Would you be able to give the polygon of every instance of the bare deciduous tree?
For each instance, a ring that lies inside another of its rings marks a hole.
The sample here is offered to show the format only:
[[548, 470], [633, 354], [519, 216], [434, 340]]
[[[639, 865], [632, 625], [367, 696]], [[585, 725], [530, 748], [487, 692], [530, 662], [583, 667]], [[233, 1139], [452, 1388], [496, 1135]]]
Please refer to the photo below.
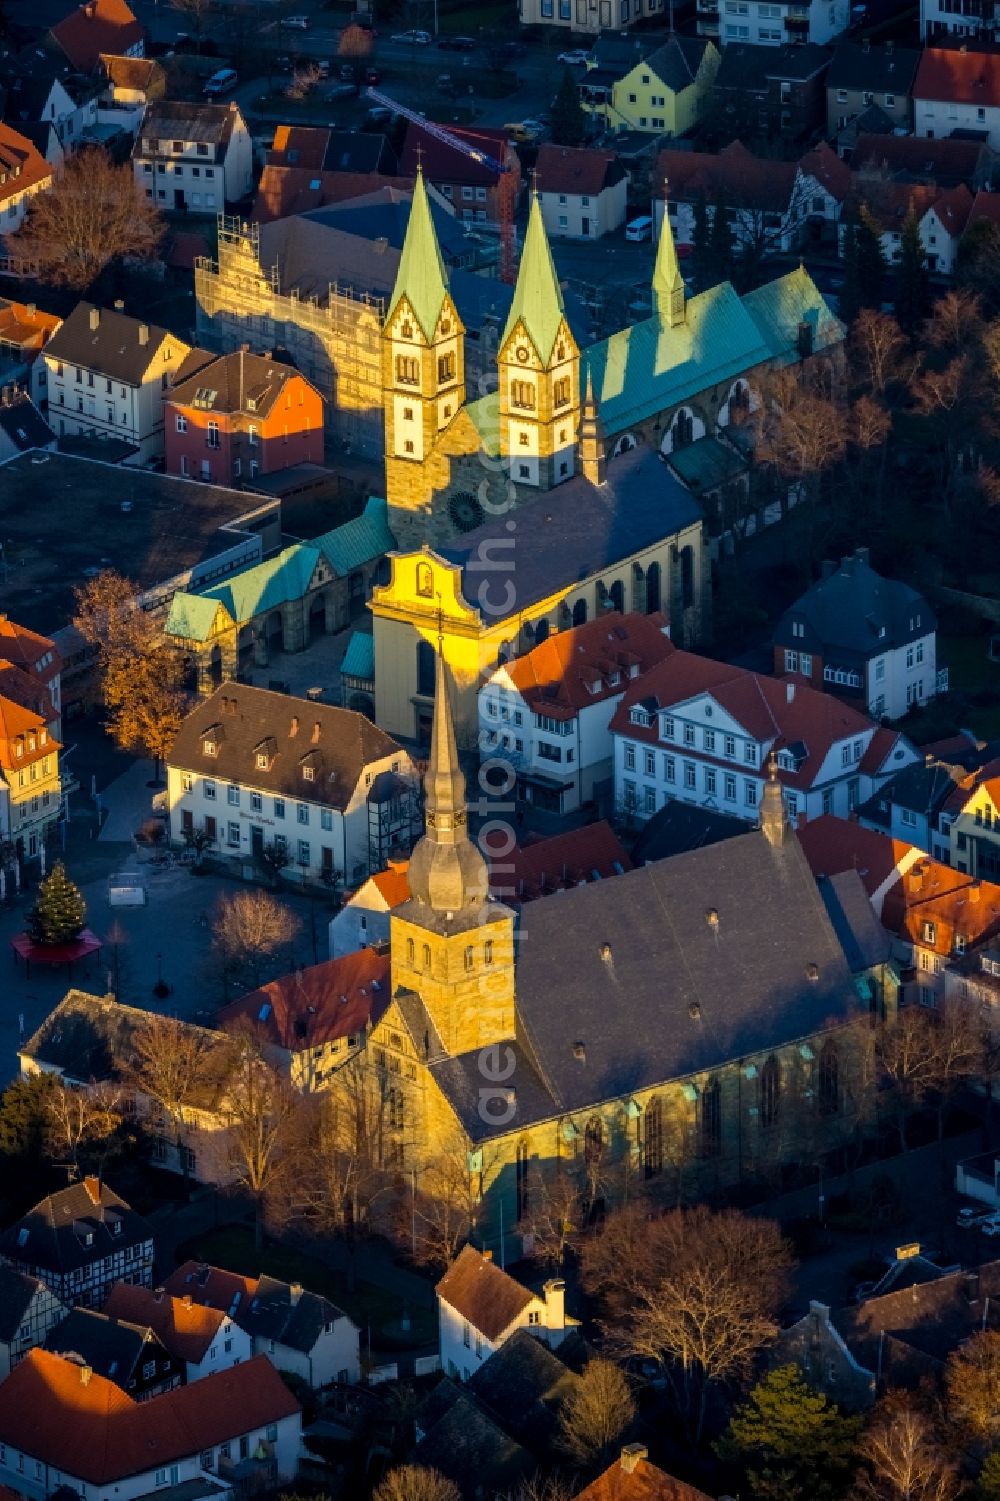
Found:
[[710, 1389], [746, 1375], [758, 1351], [777, 1330], [776, 1317], [784, 1292], [791, 1253], [776, 1224], [731, 1210], [714, 1212], [704, 1206], [673, 1210], [652, 1221], [633, 1209], [611, 1217], [603, 1234], [583, 1249], [583, 1269], [586, 1286], [604, 1299], [609, 1340], [625, 1352], [654, 1359], [664, 1367], [694, 1440], [700, 1439]]
[[435, 1469], [417, 1465], [403, 1465], [389, 1471], [373, 1493], [372, 1501], [461, 1501], [460, 1492], [455, 1484]]
[[148, 1019], [132, 1036], [132, 1056], [125, 1070], [126, 1080], [134, 1090], [145, 1095], [157, 1105], [172, 1129], [185, 1172], [187, 1159], [181, 1150], [185, 1110], [193, 1104], [208, 1081], [212, 1057], [220, 1055], [221, 1045], [218, 1035], [196, 1026], [168, 1017], [151, 1014]]
[[589, 1362], [559, 1411], [559, 1444], [574, 1463], [588, 1469], [603, 1468], [620, 1445], [623, 1436], [635, 1420], [637, 1408], [629, 1382], [623, 1371], [610, 1360], [595, 1358]]
[[55, 1081], [45, 1097], [46, 1133], [49, 1149], [54, 1154], [66, 1154], [69, 1164], [78, 1169], [82, 1151], [99, 1143], [107, 1143], [122, 1125], [124, 1106], [121, 1088], [109, 1082], [93, 1082], [86, 1088], [75, 1088], [59, 1080]]
[[945, 1369], [949, 1416], [978, 1443], [988, 1443], [993, 1447], [1000, 1433], [1000, 1333], [987, 1329], [975, 1334], [949, 1356]]
[[286, 905], [267, 891], [252, 888], [221, 897], [217, 906], [213, 930], [214, 941], [229, 973], [239, 974], [245, 967], [252, 987], [259, 985], [263, 966], [281, 947], [292, 943], [300, 927], [299, 919]]
[[482, 1197], [482, 1184], [489, 1179], [498, 1159], [496, 1151], [485, 1144], [473, 1150], [463, 1131], [456, 1124], [450, 1131], [437, 1135], [427, 1145], [424, 1160], [414, 1175], [412, 1203], [408, 1206], [412, 1214], [416, 1256], [420, 1263], [439, 1269], [448, 1268], [475, 1229]]
[[952, 1501], [960, 1489], [956, 1468], [938, 1441], [928, 1417], [905, 1396], [897, 1395], [884, 1401], [862, 1439], [860, 1448], [865, 1463], [856, 1480], [854, 1494], [858, 1501]]
[[897, 322], [891, 315], [865, 308], [861, 310], [851, 332], [849, 349], [856, 378], [871, 393], [881, 398], [892, 381], [900, 378], [907, 342]]
[[289, 1083], [265, 1059], [257, 1039], [247, 1030], [238, 1030], [228, 1038], [225, 1095], [228, 1157], [235, 1182], [252, 1197], [256, 1212], [256, 1245], [262, 1244], [265, 1201], [278, 1187], [281, 1172], [290, 1164], [286, 1151], [294, 1139], [294, 1125], [300, 1098]]
[[154, 256], [164, 229], [159, 210], [136, 183], [130, 162], [116, 165], [105, 150], [89, 146], [68, 156], [51, 189], [32, 196], [24, 225], [7, 238], [10, 252], [32, 264], [39, 279], [83, 292], [111, 262], [126, 257], [149, 259]]
[[291, 78], [285, 89], [285, 96], [293, 100], [305, 100], [315, 89], [323, 77], [319, 65], [312, 61], [304, 61], [295, 67]]

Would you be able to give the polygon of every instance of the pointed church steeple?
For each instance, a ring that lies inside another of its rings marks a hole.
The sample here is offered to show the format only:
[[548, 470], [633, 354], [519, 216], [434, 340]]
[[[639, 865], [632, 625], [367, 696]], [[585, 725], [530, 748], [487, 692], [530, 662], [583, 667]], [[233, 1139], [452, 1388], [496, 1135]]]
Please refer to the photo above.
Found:
[[412, 853], [408, 874], [412, 897], [439, 913], [457, 914], [484, 903], [490, 882], [484, 857], [468, 835], [465, 778], [459, 763], [445, 658], [439, 646], [436, 669], [434, 713], [430, 756], [424, 784], [426, 793], [426, 832]]
[[772, 846], [779, 847], [784, 844], [786, 833], [786, 813], [782, 788], [777, 775], [777, 758], [772, 750], [768, 759], [768, 778], [762, 795], [759, 818], [760, 828], [765, 837]]
[[669, 218], [667, 194], [665, 190], [663, 217], [654, 270], [652, 286], [656, 306], [661, 320], [673, 327], [685, 322], [685, 306], [686, 290], [681, 274]]
[[596, 400], [593, 391], [591, 371], [588, 366], [584, 400], [579, 433], [579, 452], [581, 473], [593, 484], [600, 485], [605, 482], [605, 457], [604, 436]]
[[408, 222], [395, 283], [387, 312], [386, 323], [391, 320], [401, 298], [405, 297], [426, 339], [432, 342], [447, 292], [447, 278], [433, 221], [421, 167], [418, 166]]
[[564, 303], [542, 216], [537, 190], [532, 195], [529, 217], [513, 299], [500, 344], [504, 347], [520, 319], [543, 366], [548, 366], [557, 335], [564, 319]]

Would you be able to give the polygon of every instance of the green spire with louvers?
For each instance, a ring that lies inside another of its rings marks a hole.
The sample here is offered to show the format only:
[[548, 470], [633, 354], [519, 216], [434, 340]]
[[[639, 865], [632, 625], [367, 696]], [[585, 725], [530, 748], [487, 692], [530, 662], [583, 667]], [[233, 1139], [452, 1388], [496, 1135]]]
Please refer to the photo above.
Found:
[[520, 319], [543, 364], [548, 364], [559, 328], [564, 318], [564, 304], [543, 221], [537, 193], [533, 195], [514, 295], [501, 342], [503, 347]]
[[433, 339], [447, 291], [447, 278], [432, 218], [422, 170], [418, 167], [408, 222], [396, 278], [387, 314], [387, 320], [392, 317], [401, 298], [405, 296], [421, 329], [429, 342]]
[[658, 307], [672, 325], [683, 320], [685, 290], [670, 224], [667, 203], [665, 198], [661, 232], [658, 244], [652, 284], [654, 297]]

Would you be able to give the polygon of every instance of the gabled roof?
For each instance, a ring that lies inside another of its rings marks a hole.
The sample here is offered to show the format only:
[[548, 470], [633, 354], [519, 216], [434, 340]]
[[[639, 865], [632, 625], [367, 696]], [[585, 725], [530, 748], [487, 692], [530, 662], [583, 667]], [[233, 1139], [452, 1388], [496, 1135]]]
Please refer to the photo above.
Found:
[[1000, 107], [1000, 54], [974, 50], [964, 45], [956, 48], [925, 47], [918, 66], [913, 86], [914, 99], [961, 103], [990, 107]]
[[[497, 869], [491, 876], [491, 893], [497, 898], [515, 907], [553, 892], [589, 882], [610, 879], [632, 869], [632, 862], [609, 824], [603, 821], [516, 847], [497, 861]], [[489, 860], [490, 846], [488, 838], [484, 838], [482, 847]]]
[[153, 1230], [147, 1220], [135, 1211], [109, 1186], [91, 1176], [43, 1199], [0, 1236], [0, 1251], [13, 1262], [62, 1276], [111, 1256], [120, 1248], [153, 1241]]
[[556, 338], [565, 316], [562, 292], [553, 261], [537, 193], [533, 194], [513, 299], [500, 343], [502, 349], [520, 322], [543, 365], [548, 365]]
[[44, 1350], [32, 1349], [0, 1386], [0, 1439], [52, 1468], [99, 1486], [107, 1486], [184, 1458], [195, 1457], [229, 1439], [300, 1413], [300, 1407], [272, 1363], [263, 1355], [139, 1404], [112, 1382]]
[[852, 170], [825, 141], [820, 141], [815, 147], [800, 158], [798, 164], [800, 173], [810, 176], [818, 182], [837, 200], [842, 202], [849, 193], [853, 180]]
[[432, 341], [448, 293], [447, 278], [431, 215], [422, 169], [418, 167], [406, 232], [394, 287], [386, 312], [386, 323], [392, 318], [401, 298], [405, 297], [426, 339]]
[[907, 583], [878, 574], [869, 564], [867, 549], [860, 549], [837, 564], [824, 564], [824, 575], [784, 612], [774, 631], [774, 643], [819, 654], [825, 662], [858, 662], [917, 640], [936, 631], [936, 618], [925, 598]]
[[204, 1357], [226, 1318], [226, 1310], [212, 1309], [183, 1296], [172, 1297], [160, 1289], [155, 1290], [119, 1281], [113, 1288], [105, 1303], [103, 1311], [106, 1316], [151, 1330], [168, 1353], [178, 1359], [197, 1365]]
[[911, 212], [919, 221], [933, 205], [939, 196], [937, 189], [929, 186], [891, 181], [875, 181], [859, 178], [844, 205], [843, 218], [846, 223], [858, 223], [863, 213], [875, 223], [881, 232], [900, 233]]
[[80, 1307], [73, 1309], [48, 1332], [43, 1345], [46, 1350], [90, 1368], [96, 1374], [126, 1389], [136, 1375], [136, 1368], [146, 1360], [164, 1361], [168, 1353], [149, 1327], [90, 1309]]
[[513, 1278], [471, 1245], [466, 1245], [436, 1286], [438, 1297], [452, 1308], [487, 1340], [494, 1343], [514, 1323], [536, 1298], [535, 1294]]
[[[641, 61], [672, 93], [678, 93], [695, 83], [706, 52], [711, 44], [708, 39], [675, 35], [651, 52], [647, 52]], [[637, 64], [641, 59], [635, 58]]]
[[[189, 374], [186, 369], [191, 357], [181, 367], [167, 394], [167, 403], [177, 406], [196, 406], [199, 411], [266, 418], [282, 398], [289, 383], [304, 378], [295, 367], [241, 349], [226, 354], [198, 360], [196, 370]], [[203, 351], [192, 351], [193, 356], [203, 355]]]
[[911, 91], [921, 56], [920, 49], [900, 48], [894, 43], [873, 46], [867, 43], [859, 44], [849, 41], [842, 41], [836, 46], [825, 83], [828, 90], [844, 89], [851, 91], [888, 93], [904, 97]]
[[262, 1041], [294, 1053], [323, 1046], [336, 1039], [363, 1036], [368, 1026], [379, 1022], [391, 999], [389, 976], [389, 956], [366, 947], [360, 951], [294, 971], [230, 1003], [219, 1012], [217, 1021], [225, 1029], [249, 1026]]
[[899, 137], [891, 134], [868, 134], [861, 132], [858, 136], [851, 158], [851, 170], [856, 174], [866, 167], [883, 171], [901, 180], [922, 181], [944, 188], [971, 181], [976, 177], [981, 161], [988, 151], [981, 142], [948, 137], [933, 139], [914, 136]]
[[[366, 767], [396, 755], [404, 772], [410, 761], [397, 743], [358, 712], [300, 699], [243, 684], [226, 684], [193, 710], [183, 722], [171, 750], [169, 764], [180, 769], [206, 771], [219, 778], [342, 809], [347, 806]], [[267, 766], [257, 766], [257, 749], [267, 740], [275, 741]], [[203, 743], [209, 738], [215, 739], [216, 753], [206, 757]], [[302, 775], [307, 759], [314, 773], [309, 779]]]
[[824, 72], [830, 61], [829, 49], [813, 43], [785, 43], [778, 46], [730, 41], [722, 50], [722, 57], [714, 86], [719, 89], [732, 88], [757, 92], [766, 91], [773, 81], [804, 82], [815, 78]]
[[1000, 1312], [1000, 1262], [994, 1261], [980, 1266], [977, 1271], [946, 1274], [905, 1289], [865, 1300], [857, 1307], [836, 1310], [830, 1319], [856, 1359], [872, 1372], [878, 1368], [879, 1342], [893, 1340], [926, 1357], [937, 1366], [972, 1333], [984, 1327], [996, 1327]]
[[896, 773], [858, 810], [859, 817], [876, 826], [888, 830], [891, 826], [893, 808], [903, 808], [933, 821], [963, 778], [963, 768], [926, 756], [924, 761], [913, 764]]
[[737, 139], [716, 154], [701, 153], [667, 149], [659, 152], [654, 177], [657, 196], [662, 197], [667, 182], [670, 199], [692, 202], [703, 194], [710, 203], [717, 193], [722, 192], [731, 206], [743, 205], [777, 211], [787, 211], [793, 193], [797, 169], [795, 163], [755, 156]]
[[306, 1354], [312, 1351], [326, 1326], [338, 1320], [344, 1320], [356, 1327], [339, 1308], [323, 1296], [263, 1274], [253, 1286], [249, 1304], [242, 1304], [234, 1316], [237, 1324], [253, 1337], [270, 1340]]
[[399, 174], [414, 179], [419, 166], [429, 182], [458, 183], [488, 187], [496, 184], [498, 176], [486, 161], [505, 162], [513, 156], [506, 131], [501, 128], [448, 126], [449, 133], [472, 150], [464, 151], [450, 145], [414, 122], [408, 122], [399, 162]]
[[[170, 346], [178, 366], [188, 352], [188, 346], [167, 329], [153, 324], [146, 324], [115, 309], [102, 308], [81, 300], [52, 336], [44, 352], [53, 359], [82, 367], [126, 384], [139, 385], [146, 371], [165, 343]], [[92, 328], [92, 313], [97, 314], [97, 326]]]
[[940, 195], [926, 212], [934, 212], [944, 231], [952, 238], [957, 239], [963, 234], [968, 223], [973, 205], [973, 195], [963, 183]]
[[745, 820], [670, 798], [643, 826], [632, 848], [632, 857], [635, 865], [640, 866], [652, 860], [662, 859], [745, 834], [747, 827]]
[[539, 190], [543, 194], [582, 194], [595, 197], [605, 190], [624, 180], [626, 173], [614, 151], [560, 146], [553, 144], [544, 144], [539, 148], [536, 166]]
[[331, 171], [304, 166], [289, 166], [267, 162], [263, 168], [251, 215], [255, 222], [264, 223], [296, 214], [302, 214], [320, 207], [337, 204], [387, 188], [396, 192], [410, 194], [413, 186], [411, 179], [382, 172]]
[[632, 1452], [638, 1446], [627, 1446], [622, 1455], [577, 1496], [577, 1501], [711, 1501], [705, 1493], [661, 1470], [647, 1458], [644, 1448], [639, 1456]]
[[661, 613], [646, 615], [609, 611], [584, 624], [552, 634], [534, 648], [499, 669], [499, 676], [506, 676], [523, 699], [536, 713], [543, 713], [557, 719], [572, 719], [587, 706], [624, 693], [630, 680], [671, 655], [676, 649], [667, 634], [667, 621]]
[[249, 1305], [257, 1279], [204, 1263], [188, 1260], [180, 1265], [163, 1283], [165, 1293], [173, 1297], [183, 1298], [190, 1297], [197, 1305], [224, 1311], [233, 1319], [237, 1311]]
[[539, 1338], [524, 1328], [515, 1331], [472, 1375], [465, 1389], [498, 1420], [506, 1431], [536, 1454], [550, 1454], [559, 1442], [559, 1409], [579, 1386], [580, 1378], [562, 1359], [562, 1348], [556, 1354]]
[[166, 75], [162, 65], [157, 59], [113, 54], [101, 54], [99, 60], [100, 68], [111, 84], [121, 88], [143, 93], [150, 99], [162, 93], [166, 83]]
[[51, 28], [50, 35], [75, 68], [84, 73], [93, 72], [102, 53], [124, 54], [143, 41], [146, 31], [124, 0], [86, 0]]
[[385, 499], [371, 495], [367, 500], [362, 514], [313, 539], [311, 544], [323, 554], [338, 577], [345, 578], [352, 572], [381, 557], [396, 547], [396, 540], [389, 527], [388, 506]]
[[13, 198], [18, 197], [30, 188], [51, 181], [53, 177], [53, 169], [30, 140], [0, 120], [0, 174], [5, 180], [0, 186], [0, 205]]
[[39, 309], [37, 305], [24, 303], [0, 297], [0, 341], [18, 346], [26, 354], [40, 351], [62, 322], [61, 318]]
[[171, 140], [176, 139], [205, 143], [216, 147], [217, 152], [224, 152], [228, 146], [235, 128], [243, 123], [242, 116], [234, 100], [220, 105], [206, 102], [187, 103], [174, 100], [164, 100], [148, 103], [133, 155], [144, 155], [143, 138]]
[[25, 1315], [33, 1299], [44, 1287], [44, 1282], [4, 1263], [0, 1263], [0, 1342], [11, 1343], [17, 1336]]

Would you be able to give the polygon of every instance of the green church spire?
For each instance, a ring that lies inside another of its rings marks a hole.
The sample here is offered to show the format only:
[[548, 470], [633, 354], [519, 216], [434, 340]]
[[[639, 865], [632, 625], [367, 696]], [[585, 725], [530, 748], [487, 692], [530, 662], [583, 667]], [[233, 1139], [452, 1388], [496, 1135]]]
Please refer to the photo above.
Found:
[[667, 197], [665, 191], [663, 217], [654, 270], [652, 286], [656, 307], [662, 320], [672, 327], [685, 321], [685, 286], [681, 274], [669, 218]]
[[392, 316], [401, 298], [405, 296], [428, 342], [432, 341], [447, 292], [447, 278], [433, 222], [421, 168], [418, 166], [409, 217], [395, 283], [387, 313], [387, 323]]
[[543, 364], [548, 364], [559, 328], [564, 318], [564, 304], [543, 221], [538, 194], [534, 192], [532, 200], [514, 296], [501, 342], [503, 347], [520, 319]]

